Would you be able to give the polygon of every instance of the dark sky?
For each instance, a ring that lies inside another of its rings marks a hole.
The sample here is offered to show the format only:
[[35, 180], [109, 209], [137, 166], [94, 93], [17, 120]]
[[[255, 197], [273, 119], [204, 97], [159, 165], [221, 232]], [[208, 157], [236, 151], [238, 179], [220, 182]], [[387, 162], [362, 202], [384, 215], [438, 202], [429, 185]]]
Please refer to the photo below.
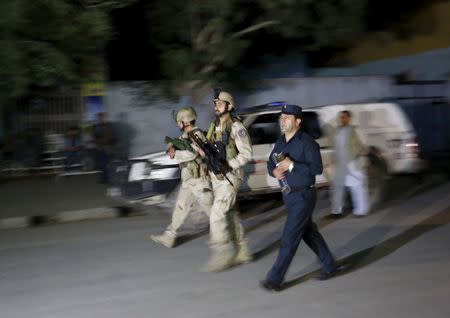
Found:
[[369, 31], [374, 31], [387, 28], [398, 23], [412, 13], [418, 11], [425, 6], [433, 2], [437, 2], [440, 0], [369, 0], [368, 4], [366, 20], [367, 27]]
[[132, 6], [114, 11], [112, 16], [113, 32], [114, 32], [112, 41], [108, 44], [106, 52], [109, 69], [109, 79], [113, 81], [124, 80], [122, 81], [133, 80], [150, 80], [159, 78], [158, 64], [156, 58], [157, 51], [152, 48], [145, 14], [143, 2], [139, 1], [138, 3]]

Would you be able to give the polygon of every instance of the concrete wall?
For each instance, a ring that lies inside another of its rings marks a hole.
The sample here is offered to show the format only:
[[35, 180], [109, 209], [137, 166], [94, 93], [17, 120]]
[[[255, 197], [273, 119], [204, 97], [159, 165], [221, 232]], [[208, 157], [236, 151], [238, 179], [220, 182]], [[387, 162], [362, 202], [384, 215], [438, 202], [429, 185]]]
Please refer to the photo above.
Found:
[[434, 50], [416, 54], [395, 58], [385, 59], [357, 65], [347, 68], [326, 68], [313, 70], [313, 76], [335, 76], [339, 75], [354, 76], [370, 76], [377, 75], [392, 76], [401, 73], [408, 73], [416, 80], [446, 80], [450, 79], [450, 47], [444, 49]]
[[387, 97], [391, 96], [392, 81], [389, 77], [373, 76], [362, 76], [358, 77], [333, 77], [311, 78], [296, 78], [274, 79], [259, 81], [255, 81], [252, 88], [243, 92], [239, 92], [239, 96], [243, 102], [241, 104], [249, 106], [267, 103], [273, 101], [285, 101], [307, 107], [337, 103], [343, 103], [356, 102], [377, 99], [381, 97]]
[[[109, 119], [115, 123], [122, 131], [121, 136], [125, 136], [129, 143], [128, 147], [130, 156], [137, 156], [152, 152], [165, 150], [164, 136], [178, 136], [180, 133], [174, 121], [172, 113], [182, 107], [190, 104], [191, 96], [180, 96], [178, 101], [169, 100], [162, 95], [157, 88], [148, 83], [127, 83], [123, 82], [109, 84], [105, 98], [105, 104]], [[212, 107], [212, 102], [207, 103], [207, 101], [195, 104], [195, 108], [198, 114], [198, 125], [204, 128], [210, 121], [213, 116]]]
[[[175, 136], [180, 135], [172, 116], [172, 112], [191, 103], [193, 96], [181, 96], [176, 100], [169, 100], [151, 83], [112, 83], [108, 85], [105, 103], [110, 120], [116, 122], [120, 128], [123, 138], [129, 141], [128, 147], [130, 156], [137, 156], [152, 152], [165, 150], [164, 135]], [[238, 107], [252, 106], [275, 101], [285, 101], [298, 104], [306, 107], [336, 103], [357, 102], [391, 96], [391, 79], [383, 77], [331, 77], [329, 78], [299, 78], [275, 79], [251, 82], [248, 89], [234, 92]], [[197, 123], [200, 128], [206, 130], [210, 121], [214, 118], [212, 98], [213, 91], [206, 90], [201, 97], [196, 96], [196, 102], [194, 106], [199, 116]]]

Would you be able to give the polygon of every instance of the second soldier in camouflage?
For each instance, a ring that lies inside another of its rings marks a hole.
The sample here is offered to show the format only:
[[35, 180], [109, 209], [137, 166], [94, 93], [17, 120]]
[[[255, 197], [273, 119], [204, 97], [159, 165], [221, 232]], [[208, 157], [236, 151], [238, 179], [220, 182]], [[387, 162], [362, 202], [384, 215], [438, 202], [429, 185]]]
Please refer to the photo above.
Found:
[[[167, 151], [168, 155], [179, 163], [181, 168], [181, 184], [180, 189], [172, 216], [171, 224], [166, 229], [164, 233], [160, 235], [151, 235], [151, 239], [168, 247], [174, 247], [179, 230], [197, 201], [203, 211], [209, 216], [213, 200], [213, 196], [210, 179], [204, 161], [199, 155], [194, 145], [190, 139], [189, 134], [193, 134], [202, 140], [206, 140], [204, 134], [196, 127], [195, 123], [197, 116], [195, 110], [190, 107], [179, 109], [176, 116], [177, 125], [183, 133], [178, 139], [179, 142], [169, 143]], [[187, 147], [174, 146], [179, 144]]]

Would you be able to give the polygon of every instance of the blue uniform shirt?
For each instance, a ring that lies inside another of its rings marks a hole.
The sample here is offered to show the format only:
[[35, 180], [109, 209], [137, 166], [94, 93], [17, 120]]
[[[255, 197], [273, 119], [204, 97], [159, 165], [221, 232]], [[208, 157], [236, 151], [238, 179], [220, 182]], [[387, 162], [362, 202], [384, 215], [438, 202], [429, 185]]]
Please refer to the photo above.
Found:
[[294, 167], [291, 172], [286, 171], [286, 180], [290, 187], [297, 188], [307, 187], [315, 184], [315, 176], [322, 173], [323, 168], [319, 145], [314, 139], [300, 129], [287, 143], [284, 134], [278, 139], [270, 155], [267, 167], [269, 173], [273, 178], [273, 170], [276, 166], [273, 156], [274, 153], [282, 153], [290, 158], [294, 163]]

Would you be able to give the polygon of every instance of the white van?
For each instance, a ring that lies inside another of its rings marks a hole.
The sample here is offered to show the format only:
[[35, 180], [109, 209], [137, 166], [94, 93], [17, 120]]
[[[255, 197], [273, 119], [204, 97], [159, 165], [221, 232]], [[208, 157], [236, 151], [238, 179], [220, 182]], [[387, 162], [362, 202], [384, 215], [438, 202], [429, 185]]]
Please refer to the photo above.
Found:
[[[369, 188], [372, 204], [379, 202], [383, 194], [386, 177], [392, 174], [419, 173], [424, 167], [424, 163], [419, 157], [419, 147], [413, 127], [400, 107], [394, 103], [361, 103], [363, 104], [331, 105], [303, 109], [302, 128], [319, 143], [324, 167], [324, 173], [316, 177], [316, 187], [329, 186], [334, 174], [334, 152], [332, 146], [333, 131], [336, 126], [338, 112], [345, 109], [352, 112], [353, 122], [363, 142], [368, 146], [369, 152], [367, 163], [369, 178]], [[272, 103], [241, 109], [238, 113], [244, 124], [248, 129], [253, 145], [253, 155], [251, 160], [245, 167], [245, 177], [241, 185], [239, 196], [255, 195], [279, 191], [278, 181], [267, 173], [266, 163], [275, 142], [281, 135], [278, 123], [278, 119], [281, 108], [286, 102], [274, 102]], [[175, 189], [180, 177], [179, 169], [175, 161], [170, 159], [164, 152], [160, 152], [132, 159], [124, 166], [115, 169], [122, 172], [122, 181], [113, 188], [109, 189], [109, 195], [124, 202], [157, 203], [165, 200], [168, 193]]]
[[[316, 186], [320, 187], [329, 185], [334, 175], [334, 152], [332, 146], [333, 133], [336, 128], [338, 113], [343, 110], [349, 110], [353, 117], [352, 123], [356, 128], [362, 140], [369, 150], [367, 165], [369, 177], [369, 185], [372, 204], [379, 202], [383, 194], [386, 177], [393, 174], [407, 174], [420, 172], [424, 167], [424, 161], [419, 158], [419, 147], [413, 127], [400, 107], [394, 103], [363, 103], [359, 104], [331, 105], [303, 109], [302, 128], [319, 143], [324, 167], [324, 173], [316, 177]], [[245, 109], [240, 114], [252, 138], [253, 146], [253, 159], [246, 167], [246, 179], [242, 186], [242, 193], [254, 194], [274, 191], [278, 186], [278, 181], [267, 175], [266, 162], [275, 142], [281, 134], [278, 125], [278, 118], [280, 110], [284, 102], [276, 102]]]
[[[383, 167], [383, 173], [388, 174], [404, 174], [417, 173], [423, 170], [424, 166], [424, 161], [419, 158], [419, 145], [417, 139], [417, 135], [410, 121], [399, 105], [394, 103], [365, 103], [363, 104], [333, 105], [320, 107], [316, 110], [322, 122], [323, 127], [333, 130], [336, 126], [337, 120], [337, 113], [343, 110], [349, 110], [352, 114], [352, 123], [355, 127], [364, 144], [369, 148], [369, 153], [374, 156], [378, 164]], [[329, 132], [326, 138], [319, 139], [322, 148], [329, 146]]]

